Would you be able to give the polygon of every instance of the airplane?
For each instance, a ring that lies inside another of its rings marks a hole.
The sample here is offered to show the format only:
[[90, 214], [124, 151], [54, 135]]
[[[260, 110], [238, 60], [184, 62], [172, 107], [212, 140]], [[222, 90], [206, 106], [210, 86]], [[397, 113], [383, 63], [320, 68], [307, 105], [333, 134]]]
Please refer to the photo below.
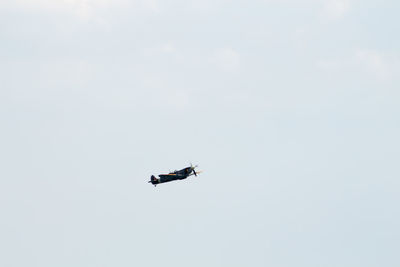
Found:
[[195, 172], [195, 168], [199, 166], [192, 166], [192, 165], [189, 167], [187, 167], [178, 171], [171, 172], [168, 174], [161, 174], [159, 176], [158, 174], [159, 178], [157, 178], [153, 175], [151, 176], [151, 180], [147, 183], [151, 183], [155, 186], [158, 184], [172, 181], [177, 180], [181, 180], [185, 179], [190, 176], [193, 175], [197, 176], [197, 174], [201, 172]]

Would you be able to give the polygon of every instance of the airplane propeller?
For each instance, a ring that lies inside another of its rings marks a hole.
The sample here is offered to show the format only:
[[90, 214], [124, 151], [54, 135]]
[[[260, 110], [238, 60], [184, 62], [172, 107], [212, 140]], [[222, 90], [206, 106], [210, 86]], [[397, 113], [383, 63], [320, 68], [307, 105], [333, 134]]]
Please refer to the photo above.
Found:
[[194, 175], [197, 176], [197, 174], [195, 170], [195, 168], [199, 167], [197, 166], [199, 165], [195, 165], [194, 168], [191, 162], [190, 165]]

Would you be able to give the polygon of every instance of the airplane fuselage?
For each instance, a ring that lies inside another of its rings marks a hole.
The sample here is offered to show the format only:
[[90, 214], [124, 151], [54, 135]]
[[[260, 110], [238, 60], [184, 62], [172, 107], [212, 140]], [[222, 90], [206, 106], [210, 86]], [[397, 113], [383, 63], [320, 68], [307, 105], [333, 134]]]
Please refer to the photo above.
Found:
[[159, 177], [160, 178], [156, 178], [153, 174], [151, 177], [151, 180], [148, 182], [154, 185], [156, 185], [162, 183], [164, 183], [176, 180], [181, 180], [185, 179], [191, 175], [195, 174], [194, 171], [194, 167], [188, 167], [177, 171], [171, 172], [168, 174], [162, 174], [158, 175]]

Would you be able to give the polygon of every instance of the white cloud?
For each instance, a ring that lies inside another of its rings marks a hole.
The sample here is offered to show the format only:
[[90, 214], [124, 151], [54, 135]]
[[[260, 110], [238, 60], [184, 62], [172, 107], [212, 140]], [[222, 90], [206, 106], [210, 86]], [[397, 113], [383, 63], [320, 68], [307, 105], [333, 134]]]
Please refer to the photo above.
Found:
[[54, 9], [70, 9], [78, 11], [97, 8], [106, 7], [113, 3], [112, 1], [108, 0], [53, 0], [55, 1], [47, 0], [17, 0], [15, 2], [17, 6], [27, 8], [31, 8]]
[[342, 58], [328, 59], [321, 59], [316, 62], [316, 67], [322, 70], [329, 71], [348, 71], [364, 73], [367, 72], [373, 77], [383, 81], [392, 79], [396, 77], [400, 74], [400, 62], [399, 58], [394, 55], [387, 55], [380, 51], [369, 49], [358, 49], [347, 57]]
[[399, 62], [394, 58], [390, 58], [382, 53], [378, 51], [374, 50], [362, 49], [356, 50], [356, 57], [361, 66], [374, 75], [379, 79], [386, 80], [392, 78], [399, 70]]
[[164, 55], [173, 54], [177, 52], [177, 49], [175, 44], [171, 41], [167, 41], [157, 45], [146, 47], [143, 49], [143, 53], [147, 56], [158, 56], [164, 54]]
[[84, 20], [102, 20], [101, 15], [112, 7], [128, 8], [128, 7], [143, 11], [144, 10], [155, 12], [159, 12], [159, 5], [157, 0], [137, 0], [133, 1], [125, 0], [18, 0], [14, 1], [6, 0], [4, 2], [0, 2], [0, 6], [9, 7], [14, 7], [51, 12], [71, 13]]
[[334, 70], [342, 68], [349, 65], [345, 60], [335, 59], [321, 59], [316, 62], [316, 67], [323, 70]]
[[175, 45], [171, 42], [170, 41], [165, 43], [160, 46], [160, 50], [165, 53], [173, 53], [175, 50]]
[[240, 66], [240, 54], [236, 51], [233, 49], [229, 47], [224, 47], [226, 48], [219, 49], [216, 53], [214, 57], [214, 60], [218, 67], [219, 68], [224, 71], [229, 72], [233, 72], [238, 70]]
[[325, 18], [332, 19], [338, 19], [342, 17], [347, 13], [349, 12], [351, 7], [350, 0], [327, 0], [325, 1], [324, 2], [324, 6], [322, 10], [321, 16]]
[[160, 5], [158, 1], [156, 0], [141, 0], [139, 1], [138, 1], [141, 7], [148, 10], [155, 12], [160, 12]]

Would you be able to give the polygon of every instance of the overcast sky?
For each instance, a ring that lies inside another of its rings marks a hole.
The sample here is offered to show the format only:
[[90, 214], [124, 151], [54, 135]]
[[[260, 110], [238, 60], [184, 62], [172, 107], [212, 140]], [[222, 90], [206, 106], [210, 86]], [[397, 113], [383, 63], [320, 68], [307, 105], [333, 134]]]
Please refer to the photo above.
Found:
[[[271, 266], [276, 267], [400, 267], [400, 170], [400, 37], [399, 0], [266, 0], [244, 1], [216, 0], [136, 0], [0, 0], [0, 267], [126, 267], [130, 266], [171, 267]], [[191, 163], [200, 165], [201, 176], [154, 187], [147, 182], [151, 176], [185, 167]]]

